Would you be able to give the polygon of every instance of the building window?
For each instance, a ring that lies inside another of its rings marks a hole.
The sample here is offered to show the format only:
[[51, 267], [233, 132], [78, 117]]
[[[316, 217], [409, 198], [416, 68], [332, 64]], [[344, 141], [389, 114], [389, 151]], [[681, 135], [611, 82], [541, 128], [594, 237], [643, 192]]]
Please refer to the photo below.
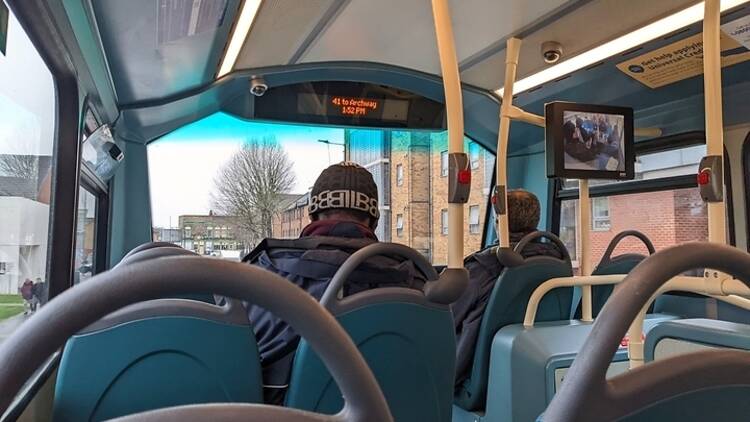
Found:
[[469, 207], [469, 230], [471, 234], [476, 234], [480, 233], [480, 210], [478, 205], [474, 205]]
[[396, 221], [396, 227], [397, 235], [398, 237], [402, 237], [403, 233], [403, 229], [404, 223], [403, 214], [397, 214]]
[[2, 275], [6, 273], [7, 271], [7, 263], [5, 262], [0, 262], [0, 275]]
[[441, 176], [445, 177], [448, 176], [449, 171], [448, 156], [448, 151], [442, 151], [440, 155], [441, 172]]
[[397, 186], [402, 186], [403, 184], [403, 180], [404, 175], [403, 172], [403, 166], [402, 164], [398, 164], [396, 168], [396, 172]]
[[611, 226], [609, 208], [609, 198], [607, 197], [592, 198], [592, 229], [596, 231], [606, 231], [610, 230]]
[[441, 212], [441, 234], [443, 235], [447, 235], [448, 233], [448, 210], [446, 209], [442, 209]]
[[185, 228], [184, 226], [184, 237], [188, 239], [192, 237], [191, 227], [190, 226], [186, 226]]
[[479, 160], [480, 154], [479, 145], [475, 142], [469, 142], [469, 156], [471, 165], [471, 169], [479, 169]]

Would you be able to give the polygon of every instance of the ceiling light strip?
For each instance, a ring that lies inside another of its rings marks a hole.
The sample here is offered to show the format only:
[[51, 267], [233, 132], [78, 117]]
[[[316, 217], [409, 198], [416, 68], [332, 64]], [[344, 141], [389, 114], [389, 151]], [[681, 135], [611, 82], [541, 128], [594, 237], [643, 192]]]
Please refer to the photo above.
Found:
[[[559, 78], [613, 56], [702, 20], [704, 12], [704, 3], [701, 2], [636, 30], [578, 55], [520, 80], [514, 83], [513, 91], [517, 94]], [[749, 0], [721, 0], [721, 7], [722, 12], [747, 2]], [[495, 91], [502, 98], [503, 87]]]
[[242, 7], [239, 18], [236, 23], [234, 30], [217, 75], [217, 79], [222, 77], [231, 72], [234, 67], [242, 47], [246, 39], [261, 4], [261, 0], [245, 0]]

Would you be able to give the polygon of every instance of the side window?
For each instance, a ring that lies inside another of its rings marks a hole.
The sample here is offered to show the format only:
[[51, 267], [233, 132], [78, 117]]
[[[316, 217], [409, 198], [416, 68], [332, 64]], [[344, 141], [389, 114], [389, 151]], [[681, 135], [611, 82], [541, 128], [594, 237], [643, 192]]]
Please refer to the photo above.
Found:
[[[665, 151], [654, 152], [637, 156], [635, 181], [627, 183], [636, 191], [617, 193], [606, 196], [598, 196], [591, 199], [592, 230], [591, 235], [591, 258], [593, 266], [597, 265], [609, 243], [616, 234], [629, 229], [641, 231], [650, 238], [657, 250], [689, 241], [706, 241], [708, 236], [707, 207], [700, 197], [695, 178], [699, 161], [705, 155], [706, 145], [702, 144]], [[578, 271], [578, 258], [580, 251], [577, 240], [577, 227], [578, 199], [564, 197], [571, 194], [577, 195], [577, 180], [564, 180], [557, 196], [564, 198], [560, 204], [559, 236], [568, 249], [574, 262], [574, 268]], [[637, 239], [628, 238], [622, 242], [613, 255], [628, 253], [646, 253], [645, 247]], [[668, 186], [655, 191], [650, 187], [654, 180], [667, 179], [675, 181], [675, 186]], [[591, 180], [590, 185], [593, 194], [598, 186], [616, 184], [621, 182]], [[643, 192], [638, 192], [638, 188], [633, 186], [643, 186]]]
[[397, 214], [396, 219], [396, 229], [397, 237], [402, 237], [403, 235], [404, 221], [403, 214]]
[[50, 244], [49, 233], [52, 169], [54, 154], [56, 94], [52, 75], [11, 11], [8, 21], [7, 44], [4, 52], [0, 50], [0, 303], [0, 318], [7, 329], [12, 330], [24, 320], [23, 314], [33, 312], [47, 301], [47, 257]]
[[397, 186], [403, 186], [404, 178], [403, 165], [399, 163], [396, 167], [396, 172]]

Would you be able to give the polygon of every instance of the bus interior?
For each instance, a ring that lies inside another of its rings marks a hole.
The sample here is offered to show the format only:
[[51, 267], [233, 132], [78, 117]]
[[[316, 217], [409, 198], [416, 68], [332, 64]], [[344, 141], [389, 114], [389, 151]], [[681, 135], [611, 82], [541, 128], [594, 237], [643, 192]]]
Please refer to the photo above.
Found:
[[[750, 2], [743, 0], [560, 0], [538, 1], [506, 0], [0, 0], [0, 421], [161, 420], [439, 421], [444, 422], [558, 421], [745, 420], [750, 412], [750, 193]], [[308, 223], [312, 184], [323, 170], [338, 162], [354, 162], [371, 172], [378, 189], [377, 243], [350, 252], [318, 300], [281, 276], [244, 262], [265, 239], [298, 239]], [[264, 368], [247, 308], [253, 303], [289, 323], [299, 334], [282, 405], [264, 404]], [[456, 328], [452, 304], [474, 287], [465, 263], [487, 249], [503, 270], [492, 279], [465, 379], [456, 382]], [[347, 283], [360, 265], [378, 255], [411, 261], [425, 282], [423, 289], [380, 288], [345, 296]], [[507, 193], [519, 189], [535, 194], [541, 211], [538, 232], [515, 234], [509, 225]], [[534, 242], [551, 245], [560, 256], [525, 256], [523, 248]]]

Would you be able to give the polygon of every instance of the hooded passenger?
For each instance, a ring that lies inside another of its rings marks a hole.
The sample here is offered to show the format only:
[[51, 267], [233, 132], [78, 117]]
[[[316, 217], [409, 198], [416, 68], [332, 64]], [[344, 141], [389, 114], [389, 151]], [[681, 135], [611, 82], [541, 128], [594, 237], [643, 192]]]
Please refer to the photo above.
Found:
[[[465, 292], [451, 307], [453, 311], [457, 345], [457, 353], [455, 385], [458, 387], [468, 377], [474, 357], [477, 339], [483, 315], [496, 281], [504, 268], [496, 256], [495, 247], [490, 247], [469, 256], [464, 260], [464, 266], [469, 272], [469, 284]], [[513, 247], [526, 235], [536, 231], [540, 218], [540, 203], [533, 193], [521, 189], [510, 191], [507, 196], [509, 229], [511, 247]], [[563, 258], [561, 252], [552, 244], [535, 241], [528, 244], [521, 253], [524, 258], [541, 255]]]
[[[380, 216], [378, 205], [378, 190], [372, 176], [365, 168], [350, 162], [343, 162], [324, 169], [311, 190], [308, 212], [311, 222], [302, 231], [299, 238], [290, 240], [266, 239], [242, 260], [280, 275], [302, 288], [319, 300], [336, 272], [351, 254], [363, 247], [378, 241], [374, 232]], [[249, 306], [248, 315], [254, 327], [263, 369], [265, 402], [273, 404], [282, 404], [289, 380], [293, 358], [300, 338], [289, 325], [262, 308]], [[391, 286], [422, 288], [425, 281], [410, 261], [377, 255], [369, 259], [353, 272], [343, 289], [344, 296], [374, 288]]]

